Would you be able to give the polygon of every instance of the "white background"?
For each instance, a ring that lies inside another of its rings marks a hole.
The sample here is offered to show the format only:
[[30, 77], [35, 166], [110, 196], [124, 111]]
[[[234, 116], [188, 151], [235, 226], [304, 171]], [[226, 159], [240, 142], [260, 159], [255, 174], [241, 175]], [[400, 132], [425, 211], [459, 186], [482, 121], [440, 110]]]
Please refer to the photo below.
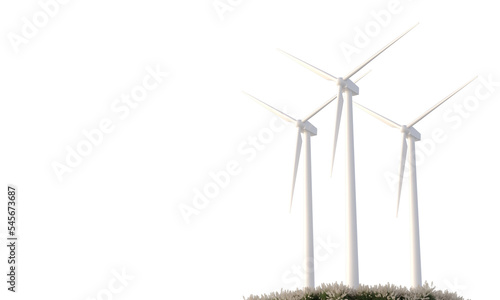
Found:
[[[275, 117], [240, 92], [244, 90], [300, 119], [336, 93], [336, 86], [274, 51], [279, 47], [337, 76], [343, 76], [417, 21], [421, 24], [365, 68], [373, 71], [359, 82], [360, 94], [354, 99], [399, 123], [408, 123], [475, 75], [480, 78], [415, 126], [422, 134], [418, 180], [423, 279], [442, 289], [455, 291], [469, 299], [489, 299], [498, 284], [499, 254], [498, 132], [499, 86], [486, 90], [482, 81], [499, 81], [498, 9], [493, 1], [399, 1], [386, 23], [377, 25], [374, 15], [388, 9], [390, 1], [232, 1], [232, 10], [217, 12], [212, 1], [75, 1], [62, 5], [27, 42], [15, 47], [9, 39], [14, 34], [22, 35], [23, 18], [30, 20], [42, 9], [37, 1], [4, 1], [0, 3], [0, 142], [0, 185], [15, 184], [19, 190], [19, 282], [16, 296], [6, 290], [7, 248], [1, 247], [1, 299], [143, 299], [239, 299], [243, 296], [301, 287], [301, 279], [292, 272], [303, 265], [303, 170], [300, 164], [292, 213], [288, 213], [295, 141], [295, 126], [287, 124], [250, 157], [248, 140], [265, 132]], [[408, 179], [404, 182], [399, 218], [395, 218], [396, 192], [385, 176], [398, 173], [400, 134], [359, 110], [354, 111], [360, 283], [369, 285], [391, 283], [408, 286], [410, 279], [409, 258]], [[326, 241], [330, 248], [315, 244], [322, 257], [316, 263], [316, 285], [345, 280], [344, 217], [345, 128], [342, 122], [333, 177], [329, 175], [335, 108], [332, 104], [310, 121], [318, 128], [318, 136], [312, 138], [314, 225], [315, 241]], [[111, 119], [115, 128], [59, 181], [53, 163], [66, 164], [67, 151], [86, 139], [81, 130], [95, 130], [103, 119]], [[170, 75], [123, 119], [110, 107], [120, 95], [130, 93], [148, 75], [146, 68], [159, 68]], [[193, 207], [194, 193], [215, 182], [208, 173], [223, 171], [232, 160], [238, 164], [238, 174], [202, 207]], [[353, 44], [358, 30], [372, 34], [356, 54], [346, 55], [340, 45]], [[2, 241], [6, 239], [6, 203], [0, 205]], [[115, 283], [116, 272], [125, 272], [130, 278], [125, 284]], [[441, 130], [445, 140], [432, 141], [433, 131]], [[182, 215], [180, 208], [196, 208], [196, 215]], [[487, 95], [484, 100], [474, 100], [476, 89]], [[463, 116], [455, 110], [466, 105]], [[116, 290], [109, 292], [110, 281]]]

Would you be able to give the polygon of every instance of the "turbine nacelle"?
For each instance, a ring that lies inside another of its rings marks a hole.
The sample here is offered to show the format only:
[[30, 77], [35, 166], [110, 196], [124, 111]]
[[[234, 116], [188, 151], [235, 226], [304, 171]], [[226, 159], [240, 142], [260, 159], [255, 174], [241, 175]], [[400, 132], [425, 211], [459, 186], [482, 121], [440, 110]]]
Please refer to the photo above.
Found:
[[419, 141], [421, 140], [421, 136], [420, 132], [419, 132], [413, 127], [407, 127], [406, 125], [402, 125], [401, 128], [401, 132], [405, 134], [405, 136], [411, 136], [416, 140], [414, 141]]
[[337, 80], [337, 85], [343, 88], [343, 90], [347, 89], [350, 90], [353, 96], [359, 95], [359, 88], [354, 82], [349, 79], [345, 79], [345, 80], [341, 77], [340, 76]]
[[317, 135], [317, 128], [308, 121], [303, 122], [302, 120], [298, 120], [296, 121], [296, 125], [299, 129], [300, 127], [301, 132], [308, 131], [312, 137]]

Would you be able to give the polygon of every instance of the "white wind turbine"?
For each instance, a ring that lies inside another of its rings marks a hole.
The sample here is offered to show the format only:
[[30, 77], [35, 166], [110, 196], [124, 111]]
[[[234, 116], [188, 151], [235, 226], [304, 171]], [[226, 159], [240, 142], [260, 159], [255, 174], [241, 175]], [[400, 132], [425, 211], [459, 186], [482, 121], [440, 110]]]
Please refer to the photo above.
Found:
[[[331, 75], [292, 55], [281, 50], [280, 51], [311, 71], [328, 80], [336, 82], [338, 87], [337, 97], [338, 97], [333, 149], [332, 158], [332, 170], [334, 161], [344, 97], [346, 98], [346, 134], [347, 140], [346, 155], [347, 159], [346, 170], [346, 197], [346, 256], [347, 260], [346, 265], [346, 280], [348, 285], [356, 288], [359, 284], [358, 254], [357, 239], [356, 202], [355, 183], [354, 139], [353, 134], [352, 96], [359, 94], [359, 87], [349, 79], [358, 72], [374, 59], [414, 28], [419, 24], [417, 23], [380, 50], [371, 57], [348, 74], [344, 78]], [[333, 101], [334, 97], [318, 109], [316, 113]]]
[[417, 287], [422, 285], [420, 248], [418, 209], [417, 186], [415, 147], [415, 142], [420, 140], [421, 135], [413, 126], [438, 107], [457, 93], [474, 80], [477, 76], [453, 92], [428, 110], [412, 122], [407, 125], [400, 125], [355, 102], [356, 105], [371, 115], [389, 126], [400, 130], [402, 134], [402, 142], [401, 159], [399, 171], [399, 180], [396, 217], [398, 214], [406, 157], [408, 151], [407, 140], [409, 144], [410, 186], [410, 231], [411, 253], [411, 282], [413, 287]]
[[267, 104], [249, 94], [244, 92], [247, 95], [253, 99], [258, 103], [285, 121], [293, 123], [297, 126], [297, 138], [294, 169], [292, 183], [291, 199], [290, 204], [290, 210], [291, 210], [298, 167], [302, 145], [302, 135], [304, 136], [305, 144], [304, 143], [305, 159], [305, 204], [305, 267], [305, 288], [315, 288], [314, 277], [314, 256], [313, 233], [313, 221], [312, 198], [311, 160], [311, 154], [310, 137], [317, 135], [317, 128], [315, 127], [308, 121], [316, 112], [307, 117], [303, 120], [297, 120]]

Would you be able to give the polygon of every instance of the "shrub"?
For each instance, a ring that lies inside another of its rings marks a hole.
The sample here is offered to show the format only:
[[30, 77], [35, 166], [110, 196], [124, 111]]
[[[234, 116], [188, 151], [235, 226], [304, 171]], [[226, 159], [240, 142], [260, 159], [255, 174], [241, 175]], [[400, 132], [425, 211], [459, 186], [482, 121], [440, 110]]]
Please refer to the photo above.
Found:
[[422, 287], [408, 289], [404, 287], [392, 285], [391, 284], [374, 286], [361, 285], [355, 289], [342, 284], [335, 283], [333, 284], [324, 284], [314, 289], [309, 289], [292, 291], [286, 290], [281, 290], [281, 292], [274, 292], [268, 295], [260, 295], [262, 296], [251, 295], [244, 300], [464, 300], [464, 298], [448, 291], [444, 291], [435, 290], [435, 287], [431, 286], [426, 282]]

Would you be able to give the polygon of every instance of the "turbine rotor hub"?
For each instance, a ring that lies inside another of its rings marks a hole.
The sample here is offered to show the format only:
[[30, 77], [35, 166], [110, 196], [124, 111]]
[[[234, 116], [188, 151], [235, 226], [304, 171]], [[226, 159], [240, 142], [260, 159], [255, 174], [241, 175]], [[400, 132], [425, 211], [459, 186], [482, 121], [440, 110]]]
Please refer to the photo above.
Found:
[[296, 126], [299, 128], [304, 129], [305, 127], [304, 122], [303, 124], [302, 120], [297, 120], [296, 122]]

